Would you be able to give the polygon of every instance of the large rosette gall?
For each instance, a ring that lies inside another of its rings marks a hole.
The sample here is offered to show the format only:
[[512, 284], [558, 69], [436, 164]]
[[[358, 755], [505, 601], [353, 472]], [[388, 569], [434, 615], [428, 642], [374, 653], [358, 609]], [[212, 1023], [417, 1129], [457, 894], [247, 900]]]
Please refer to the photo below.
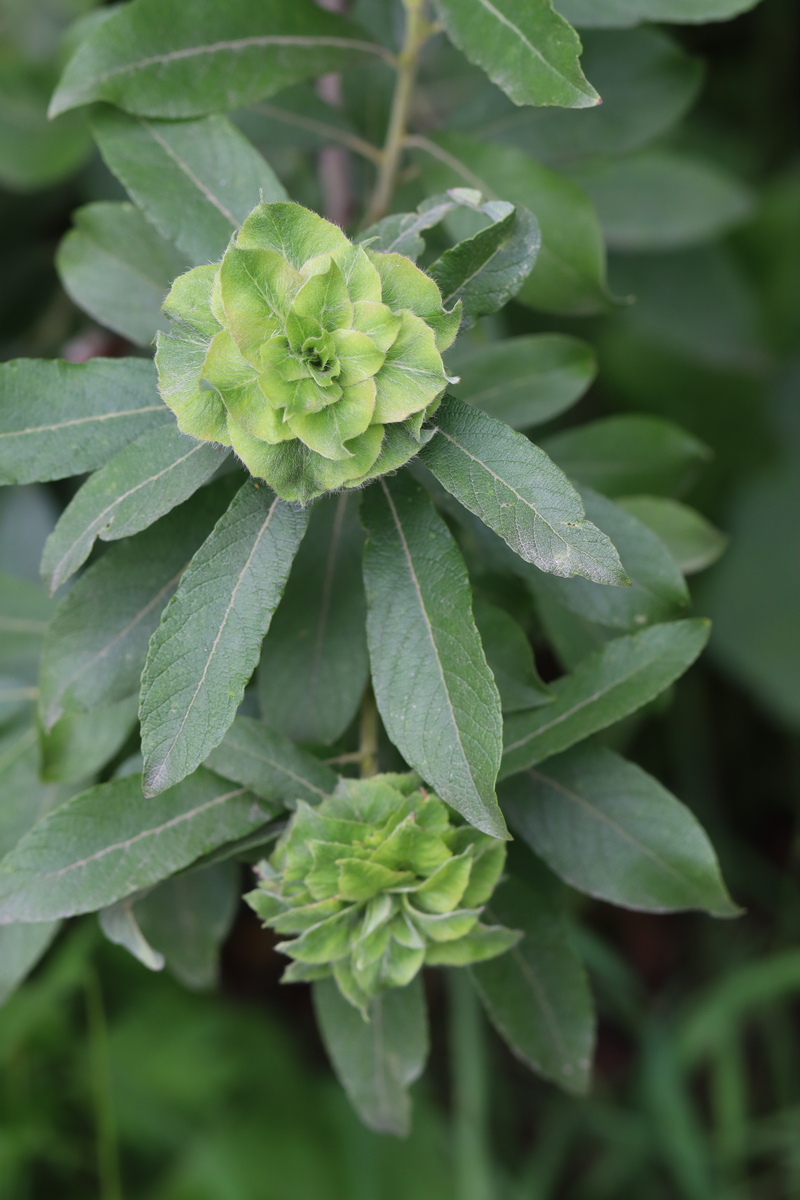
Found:
[[333, 795], [314, 808], [301, 801], [269, 861], [259, 864], [260, 885], [245, 898], [267, 925], [292, 938], [277, 947], [294, 960], [284, 972], [283, 982], [309, 981], [333, 976], [343, 996], [366, 1015], [370, 999], [385, 989], [408, 985], [424, 964], [462, 966], [496, 957], [515, 944], [521, 935], [515, 931], [481, 923], [480, 916], [499, 879], [505, 863], [506, 844], [469, 826], [453, 824], [450, 811], [438, 797], [420, 787], [416, 775], [384, 775], [361, 781], [342, 780]]
[[447, 313], [436, 283], [404, 256], [353, 245], [338, 227], [295, 203], [259, 204], [232, 240], [220, 263], [195, 267], [176, 280], [163, 306], [173, 330], [159, 335], [156, 359], [162, 397], [175, 413], [181, 430], [196, 438], [232, 446], [252, 475], [265, 479], [283, 499], [305, 501], [331, 490], [359, 485], [408, 461], [426, 439], [422, 423], [434, 410], [448, 381], [440, 354], [454, 341], [460, 322], [461, 304]]

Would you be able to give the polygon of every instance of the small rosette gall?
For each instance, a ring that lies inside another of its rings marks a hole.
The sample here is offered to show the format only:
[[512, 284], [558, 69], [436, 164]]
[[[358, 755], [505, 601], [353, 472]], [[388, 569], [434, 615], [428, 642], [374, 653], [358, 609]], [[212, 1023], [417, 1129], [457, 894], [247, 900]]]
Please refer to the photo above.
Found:
[[503, 927], [484, 924], [480, 918], [505, 866], [506, 843], [452, 820], [451, 810], [436, 796], [420, 787], [417, 775], [383, 775], [360, 781], [342, 780], [333, 795], [314, 808], [301, 801], [270, 859], [259, 864], [260, 885], [245, 898], [267, 926], [292, 938], [277, 947], [294, 960], [284, 972], [283, 982], [312, 981], [332, 976], [343, 996], [366, 1016], [370, 1000], [384, 990], [409, 984], [424, 964], [462, 966], [496, 957], [518, 942], [521, 934]]
[[402, 254], [376, 252], [350, 242], [339, 228], [296, 203], [260, 203], [232, 239], [220, 263], [195, 267], [176, 280], [163, 306], [172, 323], [171, 333], [159, 335], [156, 360], [162, 397], [176, 415], [180, 430], [199, 439], [231, 446], [253, 476], [264, 479], [284, 499], [305, 502], [328, 491], [360, 485], [407, 462], [427, 439], [422, 424], [436, 407], [448, 381], [441, 356], [458, 332], [462, 307], [445, 311], [437, 284]]

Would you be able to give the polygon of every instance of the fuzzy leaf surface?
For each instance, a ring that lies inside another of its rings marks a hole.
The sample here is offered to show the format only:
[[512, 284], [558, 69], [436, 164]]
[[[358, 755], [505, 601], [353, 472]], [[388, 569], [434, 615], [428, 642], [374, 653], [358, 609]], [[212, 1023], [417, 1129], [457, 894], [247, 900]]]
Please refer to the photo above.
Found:
[[142, 678], [141, 711], [145, 788], [152, 795], [180, 781], [194, 769], [220, 741], [231, 723], [258, 658], [261, 644], [283, 590], [293, 558], [307, 525], [307, 513], [276, 498], [271, 490], [248, 479], [190, 564], [152, 639]]
[[589, 744], [571, 749], [505, 782], [502, 793], [504, 807], [516, 831], [570, 886], [606, 901], [638, 910], [664, 912], [697, 908], [721, 917], [737, 915], [738, 910], [727, 894], [711, 842], [691, 812], [651, 775], [605, 747]]
[[0, 484], [25, 483], [57, 479], [97, 469], [125, 445], [151, 427], [175, 420], [157, 392], [154, 363], [141, 359], [95, 359], [79, 364], [56, 360], [19, 359], [0, 365]]
[[598, 104], [600, 98], [583, 74], [579, 62], [581, 43], [574, 31], [554, 9], [550, 0], [478, 0], [469, 6], [454, 0], [436, 0], [436, 9], [449, 37], [470, 60], [480, 66], [492, 80], [518, 105], [554, 105], [573, 108], [584, 108]]
[[389, 989], [369, 1002], [369, 1021], [365, 1021], [357, 1009], [342, 997], [333, 980], [325, 979], [314, 983], [312, 990], [315, 1011], [322, 1038], [336, 1074], [362, 1120], [376, 1132], [407, 1136], [410, 1131], [411, 1109], [408, 1087], [422, 1074], [428, 1054], [427, 1016], [421, 980], [418, 975], [406, 987]]
[[358, 25], [317, 7], [309, 0], [261, 0], [256, 7], [248, 0], [230, 0], [222, 6], [217, 0], [197, 0], [189, 6], [181, 0], [133, 0], [89, 34], [69, 61], [50, 104], [50, 116], [99, 99], [130, 112], [154, 117], [183, 118], [233, 110], [278, 92], [292, 84], [337, 69], [366, 62], [376, 53], [387, 56]]
[[[226, 118], [216, 115], [193, 121], [148, 120], [103, 105], [92, 116], [92, 128], [103, 158], [150, 222], [195, 265], [218, 260], [222, 255], [231, 236], [259, 201], [260, 193], [267, 202], [286, 199], [286, 192], [269, 165], [239, 130]], [[174, 271], [169, 282], [180, 272]]]
[[434, 416], [436, 434], [421, 452], [420, 457], [439, 482], [466, 507], [503, 538], [517, 555], [545, 571], [564, 577], [580, 575], [601, 584], [624, 584], [628, 581], [611, 540], [587, 519], [580, 497], [561, 470], [541, 450], [520, 433], [447, 395]]
[[143, 796], [141, 775], [132, 775], [106, 782], [76, 796], [43, 818], [0, 863], [0, 924], [19, 920], [44, 921], [96, 910], [170, 876], [216, 846], [244, 835], [265, 822], [265, 815], [254, 795], [201, 769], [175, 787], [150, 799]]
[[368, 538], [363, 565], [368, 607], [367, 632], [376, 702], [389, 735], [404, 757], [446, 802], [479, 830], [502, 838], [507, 834], [493, 793], [500, 752], [501, 711], [499, 694], [485, 658], [473, 617], [466, 569], [455, 542], [422, 488], [407, 475], [379, 480], [365, 495], [361, 512]]
[[357, 497], [347, 492], [321, 499], [312, 507], [309, 526], [292, 568], [285, 591], [263, 644], [258, 680], [259, 700], [265, 721], [295, 741], [331, 743], [343, 733], [355, 715], [367, 681], [369, 666], [365, 632], [366, 606], [360, 568], [364, 537], [357, 516]]
[[654, 625], [640, 633], [615, 639], [587, 657], [574, 671], [549, 685], [557, 698], [550, 706], [511, 716], [506, 723], [504, 756], [500, 775], [506, 777], [555, 755], [637, 710], [656, 696], [687, 670], [701, 652], [709, 636], [709, 621], [694, 618], [676, 622]]

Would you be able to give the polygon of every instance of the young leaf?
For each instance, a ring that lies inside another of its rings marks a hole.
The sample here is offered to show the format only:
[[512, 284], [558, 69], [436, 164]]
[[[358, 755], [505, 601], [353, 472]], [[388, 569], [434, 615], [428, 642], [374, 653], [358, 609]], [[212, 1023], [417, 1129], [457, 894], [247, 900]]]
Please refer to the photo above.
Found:
[[[195, 265], [220, 259], [232, 235], [257, 203], [260, 195], [268, 202], [286, 199], [286, 192], [269, 165], [239, 130], [225, 118], [217, 115], [194, 121], [161, 121], [132, 116], [103, 105], [92, 114], [92, 129], [106, 163], [153, 225]], [[170, 276], [170, 281], [185, 268], [184, 264]]]
[[597, 158], [567, 167], [568, 173], [585, 191], [596, 208], [609, 248], [623, 252], [672, 250], [708, 241], [721, 235], [747, 218], [753, 206], [752, 193], [734, 176], [707, 161], [669, 150], [647, 149], [635, 154], [609, 159]]
[[197, 442], [174, 427], [149, 431], [123, 449], [81, 487], [65, 510], [45, 546], [41, 567], [42, 575], [52, 593], [79, 568], [89, 555], [97, 537], [106, 541], [117, 540], [141, 531], [187, 499], [213, 475], [229, 451], [212, 443]]
[[221, 740], [232, 721], [257, 660], [262, 641], [279, 600], [308, 519], [305, 512], [278, 499], [268, 488], [249, 479], [191, 562], [152, 639], [142, 678], [141, 711], [145, 788], [148, 795], [156, 794], [187, 776]]
[[446, 310], [450, 311], [460, 300], [464, 307], [464, 323], [469, 327], [478, 317], [496, 312], [515, 296], [532, 270], [541, 245], [541, 237], [535, 216], [522, 206], [515, 207], [504, 202], [490, 201], [480, 210], [493, 220], [490, 225], [449, 249], [427, 269], [439, 286]]
[[73, 229], [64, 236], [57, 253], [56, 263], [63, 286], [75, 303], [100, 323], [140, 346], [150, 346], [158, 329], [166, 330], [170, 324], [160, 311], [172, 280], [186, 268], [185, 258], [168, 242], [164, 241], [133, 205], [119, 202], [102, 202], [86, 205], [75, 212]]
[[662, 912], [697, 908], [718, 916], [735, 916], [739, 911], [727, 894], [712, 846], [693, 814], [647, 772], [602, 746], [589, 744], [573, 748], [503, 784], [503, 805], [515, 829], [563, 879], [578, 890], [619, 905], [640, 910]]
[[586, 580], [568, 581], [531, 571], [527, 580], [537, 595], [549, 595], [571, 611], [593, 622], [609, 627], [629, 631], [682, 615], [689, 602], [689, 595], [682, 575], [668, 549], [658, 536], [633, 516], [604, 497], [587, 488], [580, 491], [588, 517], [612, 540], [631, 583], [631, 587], [611, 589]]
[[374, 1131], [404, 1137], [410, 1132], [411, 1110], [408, 1088], [422, 1073], [428, 1053], [427, 1017], [421, 979], [417, 975], [407, 987], [389, 989], [370, 1002], [369, 1021], [365, 1021], [357, 1009], [343, 998], [334, 982], [328, 978], [314, 983], [312, 989], [316, 1017], [325, 1046], [337, 1076], [362, 1120]]
[[407, 475], [381, 479], [364, 495], [362, 514], [368, 537], [364, 560], [368, 612], [367, 633], [376, 700], [389, 736], [405, 758], [440, 796], [478, 829], [501, 838], [507, 834], [493, 793], [501, 746], [501, 701], [484, 655], [472, 615], [467, 574], [454, 540], [422, 489]]
[[628, 582], [615, 549], [608, 537], [587, 520], [580, 497], [558, 467], [527, 438], [476, 409], [467, 406], [447, 395], [434, 416], [435, 435], [420, 452], [422, 461], [447, 490], [505, 540], [516, 554], [543, 570], [565, 577], [579, 574], [598, 583], [620, 585]]
[[299, 799], [316, 805], [334, 790], [338, 778], [332, 770], [309, 753], [296, 746], [286, 737], [252, 718], [237, 716], [220, 743], [207, 758], [206, 765], [220, 775], [245, 785], [261, 799], [275, 805], [277, 812], [286, 807], [293, 808]]
[[469, 969], [489, 1018], [518, 1058], [571, 1093], [583, 1094], [588, 1090], [595, 1037], [595, 1021], [592, 1000], [583, 966], [570, 943], [562, 888], [545, 867], [530, 856], [524, 858], [524, 879], [513, 876], [499, 887], [486, 911], [486, 920], [524, 931], [523, 941], [495, 959]]
[[357, 710], [368, 676], [368, 656], [364, 626], [366, 610], [360, 567], [364, 536], [356, 515], [357, 500], [351, 491], [318, 500], [311, 512], [308, 531], [292, 567], [286, 589], [263, 644], [258, 683], [260, 705], [265, 721], [294, 740], [321, 743], [332, 743], [346, 730]]
[[600, 419], [553, 435], [542, 442], [546, 451], [570, 477], [612, 497], [645, 491], [670, 493], [686, 486], [701, 465], [707, 463], [712, 454], [709, 448], [682, 428], [663, 418], [637, 414], [628, 414]]
[[154, 364], [144, 359], [94, 359], [81, 365], [59, 360], [19, 359], [0, 365], [0, 485], [57, 479], [97, 469], [115, 453], [151, 427], [175, 420], [158, 395]]
[[120, 700], [137, 690], [151, 635], [193, 552], [199, 548], [228, 504], [237, 475], [201, 489], [190, 501], [141, 533], [114, 546], [84, 573], [60, 604], [45, 637], [40, 678], [40, 711], [45, 728], [50, 728], [67, 708], [83, 711]]
[[505, 746], [501, 776], [506, 777], [544, 760], [618, 721], [645, 705], [684, 673], [701, 652], [709, 636], [709, 622], [702, 619], [691, 619], [652, 626], [638, 634], [617, 638], [585, 659], [574, 672], [550, 684], [556, 698], [551, 705], [525, 713], [513, 715], [506, 721]]
[[51, 102], [50, 116], [96, 100], [105, 100], [127, 111], [147, 116], [185, 118], [242, 107], [308, 78], [368, 61], [373, 55], [388, 56], [355, 24], [315, 6], [310, 0], [260, 0], [256, 7], [248, 0], [198, 0], [189, 7], [181, 0], [133, 0], [89, 34], [69, 61]]
[[244, 788], [235, 787], [201, 768], [179, 784], [154, 798], [143, 798], [140, 775], [131, 775], [100, 784], [66, 802], [39, 822], [0, 863], [0, 923], [50, 920], [106, 907], [144, 887], [148, 887], [175, 873], [218, 845], [244, 835], [265, 822], [266, 816], [255, 797]]
[[522, 629], [506, 611], [477, 598], [474, 602], [474, 616], [488, 662], [500, 694], [503, 712], [519, 711], [545, 704], [552, 700], [552, 693], [539, 676], [534, 663], [532, 649]]
[[483, 68], [492, 80], [518, 105], [555, 105], [573, 108], [584, 108], [599, 104], [600, 98], [584, 76], [579, 64], [581, 43], [574, 31], [554, 9], [550, 0], [477, 0], [473, 5], [465, 5], [457, 0], [436, 0], [436, 8], [450, 38], [470, 60]]
[[660, 496], [639, 495], [621, 497], [616, 504], [629, 513], [655, 533], [666, 546], [682, 573], [686, 575], [703, 570], [718, 559], [727, 546], [728, 538], [695, 510], [675, 500]]
[[479, 188], [485, 196], [496, 196], [527, 208], [535, 215], [541, 231], [542, 245], [532, 272], [523, 284], [518, 296], [522, 302], [545, 311], [573, 315], [585, 315], [606, 311], [611, 303], [605, 280], [605, 255], [601, 228], [589, 200], [576, 184], [537, 162], [517, 148], [486, 143], [462, 134], [447, 133], [415, 142], [427, 153], [422, 163], [423, 176], [431, 190], [439, 191], [457, 185]]
[[137, 709], [136, 696], [131, 696], [119, 702], [83, 713], [67, 713], [58, 720], [49, 731], [40, 733], [41, 777], [46, 782], [78, 782], [87, 780], [120, 750], [136, 725]]
[[591, 346], [578, 339], [564, 334], [534, 334], [505, 339], [488, 345], [474, 345], [461, 338], [446, 356], [447, 371], [461, 378], [451, 389], [462, 402], [478, 408], [517, 429], [526, 429], [550, 420], [570, 407], [589, 387], [596, 373], [596, 361]]
[[355, 240], [360, 243], [368, 243], [371, 249], [385, 253], [399, 253], [415, 261], [425, 249], [426, 243], [420, 233], [438, 224], [459, 204], [458, 196], [468, 194], [472, 196], [481, 194], [466, 189], [453, 188], [444, 193], [425, 199], [414, 212], [392, 214], [365, 229]]
[[62, 925], [60, 921], [47, 922], [11, 924], [0, 927], [0, 1005], [2, 1005], [38, 962], [51, 944]]

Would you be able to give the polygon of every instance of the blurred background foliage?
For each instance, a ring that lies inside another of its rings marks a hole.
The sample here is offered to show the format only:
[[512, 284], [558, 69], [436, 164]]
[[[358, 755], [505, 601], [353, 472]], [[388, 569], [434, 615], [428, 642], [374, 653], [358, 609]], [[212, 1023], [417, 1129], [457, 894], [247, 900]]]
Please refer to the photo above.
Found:
[[[536, 1080], [492, 1038], [474, 1048], [477, 1078], [488, 1061], [486, 1107], [493, 1161], [492, 1195], [504, 1200], [789, 1200], [800, 1195], [800, 226], [800, 163], [795, 85], [800, 54], [800, 15], [795, 0], [767, 0], [727, 24], [587, 33], [585, 65], [606, 102], [597, 112], [538, 112], [522, 127], [505, 101], [453, 52], [433, 49], [420, 92], [419, 127], [445, 127], [525, 150], [578, 181], [595, 203], [608, 240], [610, 291], [631, 301], [600, 317], [546, 318], [516, 303], [480, 328], [476, 338], [566, 329], [590, 341], [598, 358], [598, 379], [573, 411], [544, 428], [544, 437], [588, 420], [636, 413], [674, 420], [699, 439], [698, 470], [664, 482], [663, 494], [692, 504], [731, 539], [728, 549], [693, 589], [697, 610], [715, 621], [710, 650], [664, 702], [625, 726], [626, 749], [691, 806], [713, 838], [731, 891], [748, 912], [736, 922], [715, 922], [697, 913], [658, 918], [574, 897], [576, 942], [589, 968], [602, 1015], [594, 1087], [585, 1101]], [[407, 1145], [362, 1129], [325, 1066], [303, 989], [277, 989], [278, 960], [252, 917], [241, 911], [224, 946], [218, 990], [193, 992], [144, 970], [86, 919], [58, 936], [41, 965], [0, 1011], [0, 1198], [175, 1200], [382, 1200], [453, 1197], [459, 1087], [449, 1079], [444, 997], [434, 993], [434, 1068], [418, 1095], [414, 1134]], [[44, 109], [67, 44], [103, 13], [89, 0], [0, 0], [0, 352], [3, 357], [131, 353], [130, 347], [80, 314], [60, 286], [52, 263], [77, 204], [123, 197], [91, 147], [81, 112], [47, 123]], [[0, 624], [0, 787], [29, 789], [39, 813], [79, 785], [72, 779], [39, 782], [14, 722], [20, 696], [35, 685], [36, 622], [46, 620], [49, 606], [37, 589], [39, 549], [70, 492], [59, 485], [4, 489], [0, 495], [0, 570], [14, 577], [32, 624], [23, 646]], [[351, 135], [374, 138], [386, 82], [379, 66], [347, 77], [343, 109], [331, 109], [308, 87], [241, 114], [241, 122], [299, 201], [322, 207], [318, 165], [321, 120]], [[0, 936], [0, 996], [26, 971]], [[379, 0], [357, 0], [354, 14], [381, 33], [388, 7]], [[585, 462], [586, 482], [617, 497], [636, 492], [636, 481], [598, 481]], [[405, 184], [410, 207], [422, 193], [412, 170]], [[0, 829], [11, 845], [20, 831]]]

